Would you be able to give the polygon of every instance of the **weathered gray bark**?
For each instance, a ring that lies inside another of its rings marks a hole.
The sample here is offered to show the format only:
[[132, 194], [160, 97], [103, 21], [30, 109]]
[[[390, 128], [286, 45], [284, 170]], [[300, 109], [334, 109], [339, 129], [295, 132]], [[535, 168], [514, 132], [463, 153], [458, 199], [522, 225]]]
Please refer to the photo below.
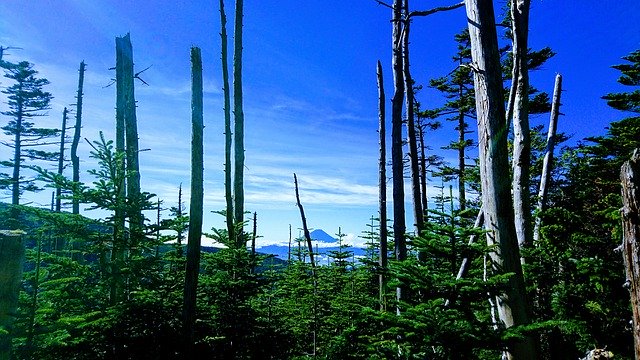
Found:
[[516, 235], [520, 247], [531, 245], [532, 240], [530, 194], [530, 169], [531, 147], [528, 107], [529, 90], [528, 61], [528, 29], [530, 0], [511, 0], [511, 7], [513, 47], [512, 49], [513, 63], [512, 82], [515, 82], [515, 94], [513, 100], [513, 121], [514, 133], [512, 163], [513, 171], [513, 191]]
[[[459, 207], [462, 212], [466, 209], [466, 166], [465, 162], [466, 138], [466, 134], [467, 124], [465, 120], [465, 112], [463, 106], [460, 106], [458, 116], [458, 188], [458, 195]], [[463, 99], [463, 85], [459, 84], [459, 98], [461, 102]]]
[[630, 294], [632, 311], [635, 358], [640, 360], [640, 242], [640, 149], [636, 149], [633, 154], [632, 158], [623, 165], [621, 169], [622, 196], [623, 204], [622, 212], [623, 224], [623, 240], [622, 247], [628, 287]]
[[[65, 107], [63, 111], [63, 117], [62, 121], [60, 142], [58, 164], [58, 169], [57, 173], [61, 176], [63, 175], [64, 165], [64, 160], [65, 140], [67, 119], [68, 113], [68, 109]], [[56, 186], [56, 190], [55, 195], [56, 196], [55, 203], [55, 211], [60, 213], [61, 209], [61, 194], [62, 190], [60, 186]]]
[[228, 37], [226, 27], [227, 20], [224, 5], [224, 0], [220, 0], [219, 4], [220, 8], [221, 24], [221, 51], [222, 71], [223, 83], [224, 105], [224, 111], [225, 121], [224, 125], [225, 133], [225, 162], [224, 166], [225, 178], [226, 220], [228, 234], [229, 240], [234, 244], [236, 240], [235, 229], [233, 196], [232, 189], [232, 162], [231, 158], [232, 146], [231, 116], [230, 93], [228, 62]]
[[551, 174], [553, 159], [553, 155], [555, 147], [555, 138], [557, 130], [557, 123], [560, 113], [562, 82], [562, 78], [561, 74], [557, 74], [555, 78], [555, 82], [550, 120], [547, 138], [547, 143], [545, 155], [543, 161], [543, 167], [540, 182], [538, 195], [537, 210], [538, 215], [535, 220], [535, 224], [533, 234], [533, 239], [534, 243], [538, 241], [540, 236], [541, 218], [539, 215], [542, 211], [546, 210], [548, 190], [548, 185]]
[[297, 178], [296, 174], [294, 172], [294, 182], [296, 199], [298, 208], [300, 212], [303, 229], [304, 236], [307, 242], [309, 252], [310, 262], [315, 277], [315, 268], [314, 253], [312, 244], [312, 240], [309, 232], [305, 215], [303, 207], [300, 201], [299, 194]]
[[[77, 154], [77, 151], [81, 135], [82, 121], [83, 88], [85, 68], [86, 68], [84, 61], [81, 61], [79, 69], [79, 76], [77, 93], [76, 98], [76, 119], [73, 138], [70, 153], [72, 165], [72, 179], [75, 183], [80, 181], [79, 172], [79, 158]], [[79, 214], [79, 200], [74, 198], [72, 201], [72, 214]]]
[[13, 327], [17, 314], [18, 300], [22, 278], [23, 264], [24, 260], [25, 246], [23, 237], [24, 233], [20, 231], [1, 230], [0, 233], [0, 360], [9, 360], [11, 357], [11, 341], [13, 337]]
[[[419, 163], [414, 110], [414, 99], [413, 82], [410, 71], [410, 55], [409, 42], [411, 20], [407, 18], [404, 23], [402, 35], [402, 63], [404, 83], [407, 120], [407, 139], [409, 150], [411, 186], [411, 194], [413, 205], [413, 211], [416, 236], [424, 229], [424, 217], [421, 193]], [[405, 14], [409, 14], [409, 0], [405, 0], [403, 5]]]
[[199, 48], [191, 47], [192, 78], [192, 99], [191, 103], [192, 113], [192, 123], [191, 186], [190, 215], [187, 250], [183, 307], [183, 325], [187, 355], [194, 356], [192, 352], [196, 311], [196, 299], [200, 261], [203, 214], [203, 176], [204, 170], [203, 147], [203, 85], [201, 52]]
[[[234, 48], [234, 67], [233, 71], [234, 81], [234, 140], [235, 148], [234, 155], [235, 159], [234, 168], [234, 219], [236, 224], [242, 224], [244, 221], [244, 165], [245, 160], [244, 137], [243, 89], [242, 86], [242, 49], [243, 43], [242, 39], [243, 23], [243, 0], [236, 0], [235, 13]], [[239, 247], [244, 246], [244, 232], [241, 227], [240, 232], [236, 235], [237, 239], [236, 245]]]
[[[22, 129], [24, 107], [22, 98], [18, 98], [17, 101], [16, 129], [14, 137], [14, 157], [13, 162], [12, 185], [12, 205], [19, 205], [20, 195], [20, 171], [22, 160], [22, 151], [21, 147], [22, 143], [21, 139], [22, 131], [19, 130]], [[20, 83], [20, 91], [22, 91], [22, 83]]]
[[[509, 168], [507, 142], [507, 125], [505, 119], [500, 61], [492, 0], [465, 0], [471, 43], [471, 48], [474, 71], [474, 80], [479, 140], [479, 162], [482, 192], [481, 198], [487, 235], [487, 241], [490, 246], [498, 245], [491, 255], [492, 269], [497, 273], [512, 273], [506, 291], [497, 297], [500, 319], [507, 328], [529, 323], [528, 307], [517, 239], [515, 233], [513, 205], [510, 190], [509, 178], [505, 174]], [[509, 359], [536, 359], [536, 351], [533, 339], [527, 338], [509, 344]]]
[[[380, 61], [377, 61], [377, 68], [378, 102], [379, 124], [379, 195], [379, 263], [380, 269], [384, 272], [388, 265], [388, 243], [387, 239], [388, 235], [386, 223], [387, 221], [387, 208], [386, 199], [387, 195], [386, 182], [386, 126], [385, 122], [386, 102], [384, 88], [382, 66]], [[386, 310], [386, 278], [384, 273], [379, 274], [379, 291], [380, 311]]]

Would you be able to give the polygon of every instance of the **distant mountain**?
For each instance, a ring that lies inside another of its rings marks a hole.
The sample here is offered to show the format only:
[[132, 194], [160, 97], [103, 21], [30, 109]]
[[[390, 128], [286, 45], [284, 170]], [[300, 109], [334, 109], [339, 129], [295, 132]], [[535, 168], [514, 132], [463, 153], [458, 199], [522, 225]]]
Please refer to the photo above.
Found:
[[317, 229], [310, 232], [310, 236], [312, 240], [315, 240], [319, 242], [328, 243], [336, 243], [338, 239], [336, 239], [324, 231], [320, 229]]

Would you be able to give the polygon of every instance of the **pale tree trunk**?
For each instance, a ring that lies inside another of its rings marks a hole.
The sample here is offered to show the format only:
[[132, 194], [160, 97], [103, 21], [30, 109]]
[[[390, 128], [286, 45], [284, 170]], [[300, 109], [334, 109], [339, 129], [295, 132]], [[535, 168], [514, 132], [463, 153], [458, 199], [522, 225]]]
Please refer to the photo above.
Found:
[[[63, 111], [63, 117], [62, 121], [60, 142], [58, 164], [58, 175], [62, 176], [64, 167], [64, 160], [65, 140], [67, 119], [68, 113], [68, 109], [65, 107]], [[56, 185], [56, 190], [55, 197], [56, 195], [55, 204], [55, 211], [60, 213], [61, 209], [61, 187]]]
[[547, 143], [545, 155], [543, 161], [543, 167], [540, 182], [538, 195], [537, 210], [538, 215], [535, 220], [535, 224], [533, 234], [533, 241], [534, 243], [538, 241], [540, 236], [540, 229], [542, 221], [540, 213], [545, 210], [547, 205], [548, 185], [552, 169], [553, 157], [555, 146], [555, 138], [557, 130], [557, 123], [560, 113], [562, 82], [562, 76], [558, 73], [555, 78], [555, 82], [550, 120], [547, 138]]
[[[392, 109], [391, 113], [392, 119], [392, 143], [391, 147], [392, 157], [393, 201], [393, 215], [394, 219], [393, 224], [396, 260], [406, 260], [407, 254], [405, 234], [406, 230], [404, 195], [403, 151], [402, 116], [402, 111], [404, 96], [403, 59], [402, 50], [402, 31], [403, 27], [402, 10], [402, 0], [394, 0], [393, 5], [393, 15], [392, 22], [393, 26], [392, 37], [392, 61], [394, 85], [394, 94], [392, 100]], [[396, 297], [399, 301], [403, 298], [402, 290], [399, 286], [396, 290]]]
[[512, 164], [513, 170], [513, 192], [516, 235], [520, 247], [529, 246], [532, 241], [530, 197], [530, 169], [531, 147], [528, 107], [529, 78], [527, 65], [528, 61], [528, 29], [530, 0], [511, 0], [511, 7], [513, 47], [512, 51], [513, 57], [513, 73], [512, 82], [516, 82], [513, 103], [513, 118], [514, 134]]
[[[234, 85], [234, 140], [235, 148], [234, 155], [235, 159], [234, 170], [234, 219], [236, 224], [242, 224], [244, 220], [244, 168], [245, 164], [244, 131], [243, 97], [242, 80], [242, 49], [243, 43], [242, 39], [243, 23], [243, 0], [236, 0], [235, 13], [234, 46], [234, 62], [233, 67]], [[244, 234], [242, 226], [237, 236], [236, 247], [244, 246]]]
[[[474, 80], [479, 140], [479, 162], [482, 192], [481, 200], [484, 213], [488, 245], [497, 247], [491, 255], [493, 270], [497, 273], [513, 273], [508, 282], [507, 289], [497, 299], [500, 319], [507, 328], [529, 323], [527, 299], [514, 223], [513, 206], [510, 190], [509, 178], [505, 175], [509, 168], [507, 142], [507, 125], [505, 119], [500, 61], [492, 0], [465, 0], [474, 71]], [[536, 359], [536, 351], [533, 339], [528, 337], [520, 341], [515, 341], [509, 345], [509, 359]]]
[[[411, 19], [407, 18], [404, 23], [404, 28], [402, 34], [402, 62], [405, 92], [405, 96], [407, 119], [407, 139], [409, 151], [411, 182], [411, 192], [416, 235], [420, 235], [420, 233], [424, 228], [424, 218], [421, 194], [419, 165], [414, 113], [414, 98], [413, 83], [410, 72], [409, 40]], [[409, 15], [409, 0], [404, 0], [404, 13]]]
[[312, 240], [308, 229], [307, 222], [303, 207], [300, 201], [298, 185], [297, 177], [294, 172], [294, 180], [295, 194], [298, 208], [300, 212], [304, 235], [305, 239], [306, 239], [309, 252], [310, 262], [312, 269], [313, 274], [315, 279], [315, 267], [316, 265], [314, 259], [314, 253], [312, 244]]
[[[70, 151], [70, 155], [72, 164], [72, 179], [75, 183], [80, 181], [79, 174], [79, 158], [77, 154], [77, 151], [81, 135], [82, 119], [83, 90], [84, 76], [86, 66], [83, 60], [80, 64], [78, 86], [76, 98], [76, 119], [73, 138]], [[79, 214], [79, 200], [74, 198], [72, 201], [72, 214]]]
[[23, 237], [24, 233], [20, 231], [1, 230], [0, 233], [0, 360], [9, 360], [11, 357], [11, 343], [13, 336], [13, 325], [16, 319], [18, 304], [18, 300], [22, 278], [23, 266], [25, 250], [25, 246]]
[[[386, 199], [387, 195], [386, 182], [386, 129], [385, 120], [386, 102], [384, 88], [382, 66], [380, 61], [377, 61], [377, 68], [378, 101], [379, 123], [379, 215], [379, 267], [384, 272], [388, 265], [388, 247], [387, 238], [388, 234], [386, 225], [387, 219], [387, 210]], [[380, 311], [386, 310], [386, 303], [385, 299], [386, 289], [386, 282], [385, 273], [379, 274], [379, 293]]]
[[229, 240], [233, 243], [236, 241], [235, 230], [233, 195], [232, 194], [232, 163], [231, 159], [232, 145], [231, 116], [230, 93], [228, 62], [228, 37], [226, 27], [227, 20], [224, 5], [224, 0], [220, 0], [219, 4], [220, 8], [221, 24], [221, 51], [222, 71], [223, 83], [224, 105], [224, 111], [225, 121], [224, 125], [225, 137], [225, 165], [224, 163], [225, 179], [226, 219], [228, 235]]
[[203, 147], [203, 86], [201, 53], [200, 48], [192, 47], [191, 52], [192, 74], [192, 99], [191, 103], [192, 113], [191, 196], [189, 214], [189, 224], [183, 308], [183, 325], [187, 355], [194, 356], [193, 349], [195, 320], [196, 314], [196, 299], [200, 261], [203, 214], [203, 176], [204, 170]]
[[[20, 170], [22, 161], [21, 150], [21, 137], [22, 131], [23, 109], [23, 100], [19, 97], [17, 100], [18, 103], [17, 106], [18, 109], [16, 117], [16, 130], [14, 138], [14, 156], [12, 180], [12, 205], [19, 205], [20, 195]], [[22, 91], [22, 83], [20, 83], [20, 91]]]
[[627, 280], [626, 285], [630, 292], [633, 324], [634, 347], [636, 359], [640, 359], [640, 243], [640, 178], [640, 150], [636, 149], [633, 154], [632, 158], [623, 165], [621, 171], [622, 193], [623, 206], [622, 210], [623, 226], [623, 242], [622, 247]]

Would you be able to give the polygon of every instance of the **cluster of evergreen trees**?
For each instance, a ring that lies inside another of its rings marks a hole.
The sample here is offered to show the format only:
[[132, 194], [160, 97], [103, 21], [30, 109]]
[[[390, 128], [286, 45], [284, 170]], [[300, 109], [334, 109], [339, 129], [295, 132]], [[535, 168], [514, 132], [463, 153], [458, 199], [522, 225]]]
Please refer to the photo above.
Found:
[[[226, 132], [226, 229], [213, 229], [211, 236], [228, 247], [215, 252], [200, 252], [202, 209], [193, 206], [187, 217], [180, 198], [167, 219], [160, 220], [160, 200], [140, 189], [131, 43], [127, 35], [117, 41], [117, 85], [116, 142], [101, 137], [91, 143], [98, 168], [89, 170], [93, 183], [80, 183], [75, 171], [72, 179], [26, 164], [24, 160], [64, 160], [66, 109], [61, 130], [37, 128], [33, 119], [48, 110], [51, 95], [43, 89], [49, 82], [38, 78], [32, 64], [0, 62], [9, 81], [6, 134], [12, 136], [13, 159], [2, 161], [14, 174], [2, 174], [0, 185], [12, 193], [13, 203], [0, 208], [0, 358], [37, 359], [181, 359], [191, 357], [218, 359], [494, 359], [504, 354], [512, 358], [576, 359], [592, 348], [606, 348], [620, 358], [630, 358], [634, 354], [629, 299], [621, 254], [620, 167], [640, 145], [640, 49], [624, 57], [625, 63], [615, 66], [622, 74], [618, 81], [633, 90], [603, 96], [609, 105], [632, 116], [611, 124], [604, 135], [585, 139], [574, 147], [564, 146], [553, 160], [553, 147], [567, 139], [551, 130], [545, 142], [541, 128], [528, 129], [528, 114], [550, 112], [557, 121], [560, 81], [552, 105], [548, 95], [530, 86], [527, 75], [554, 54], [550, 49], [531, 51], [527, 46], [528, 1], [513, 1], [506, 19], [511, 46], [501, 51], [478, 37], [495, 31], [494, 14], [476, 13], [478, 27], [455, 36], [460, 48], [454, 58], [457, 68], [447, 76], [428, 83], [445, 94], [447, 102], [439, 109], [421, 110], [408, 66], [409, 28], [412, 18], [463, 6], [459, 5], [422, 12], [410, 11], [406, 0], [391, 3], [394, 19], [394, 94], [392, 102], [392, 152], [394, 196], [403, 195], [404, 164], [403, 141], [408, 139], [416, 231], [407, 235], [404, 222], [404, 202], [395, 201], [393, 228], [386, 221], [384, 94], [381, 65], [378, 69], [381, 104], [381, 212], [363, 236], [370, 240], [366, 257], [356, 259], [343, 242], [344, 235], [338, 230], [341, 249], [328, 254], [332, 260], [327, 266], [315, 265], [310, 239], [303, 238], [286, 263], [246, 247], [252, 236], [244, 231], [242, 168], [244, 162], [241, 67], [242, 0], [236, 3], [234, 70], [235, 159], [234, 192], [232, 188], [230, 93], [226, 60], [226, 17], [221, 4], [225, 90]], [[202, 184], [202, 72], [199, 48], [192, 48], [193, 187]], [[454, 121], [459, 136], [445, 148], [458, 151], [458, 164], [449, 165], [426, 153], [425, 136], [443, 118]], [[57, 191], [57, 198], [74, 202], [73, 213], [62, 212], [60, 204], [48, 210], [19, 205], [22, 192], [36, 190], [36, 179], [26, 179], [23, 171], [32, 171]], [[482, 159], [483, 153], [502, 156], [502, 175], [512, 173], [515, 203], [487, 205], [510, 187], [487, 180], [496, 165]], [[500, 141], [470, 140], [469, 118], [490, 129], [497, 118]], [[456, 180], [456, 192], [443, 186], [436, 199], [426, 199], [427, 175], [447, 183]], [[94, 221], [78, 214], [78, 203], [109, 212], [106, 218]], [[506, 157], [508, 126], [513, 121], [511, 172]], [[493, 117], [477, 107], [483, 99], [503, 112]], [[49, 138], [61, 135], [60, 152], [45, 151]], [[80, 72], [76, 129], [80, 128], [83, 63]], [[518, 239], [517, 256], [505, 261], [506, 251]], [[467, 149], [481, 146], [480, 159], [474, 160]], [[477, 68], [483, 66], [502, 69], [488, 76]], [[492, 222], [510, 220], [508, 233]], [[156, 222], [143, 218], [152, 209], [159, 213]], [[468, 11], [487, 2], [467, 0]], [[194, 188], [191, 195], [202, 198], [202, 189]], [[14, 275], [25, 270], [21, 286]], [[536, 185], [548, 182], [550, 186], [544, 192]], [[402, 139], [402, 126], [408, 126], [407, 139]], [[408, 109], [406, 122], [401, 118], [403, 106]], [[500, 206], [508, 208], [509, 216], [499, 213]], [[185, 253], [183, 242], [188, 233], [189, 245]], [[480, 93], [477, 83], [488, 85]], [[24, 267], [20, 261], [26, 248]]]

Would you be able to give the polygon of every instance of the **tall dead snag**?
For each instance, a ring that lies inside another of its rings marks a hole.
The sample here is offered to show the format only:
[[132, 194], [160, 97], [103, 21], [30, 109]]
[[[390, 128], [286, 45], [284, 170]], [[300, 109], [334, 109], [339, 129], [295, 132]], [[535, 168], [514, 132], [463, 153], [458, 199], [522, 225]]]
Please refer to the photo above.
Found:
[[640, 243], [640, 157], [639, 149], [635, 149], [631, 159], [623, 164], [621, 171], [622, 194], [623, 206], [622, 210], [623, 226], [623, 241], [622, 245], [624, 262], [626, 271], [627, 283], [630, 293], [633, 316], [633, 329], [635, 356], [636, 359], [640, 359]]
[[[387, 220], [387, 211], [386, 198], [387, 194], [386, 187], [386, 134], [385, 115], [386, 103], [383, 80], [383, 75], [381, 62], [377, 61], [377, 68], [378, 101], [379, 119], [379, 197], [379, 263], [380, 269], [384, 272], [387, 267], [388, 259], [387, 228], [386, 224]], [[379, 291], [380, 311], [386, 310], [386, 303], [385, 299], [386, 287], [385, 273], [379, 274]]]
[[25, 248], [23, 236], [25, 233], [19, 230], [15, 231], [9, 230], [0, 230], [0, 359], [7, 360], [11, 359], [11, 354], [13, 331], [13, 325], [17, 316], [18, 300], [21, 286]]
[[224, 111], [225, 121], [224, 125], [225, 137], [225, 162], [224, 166], [225, 178], [225, 188], [226, 210], [225, 215], [229, 240], [234, 244], [236, 240], [235, 231], [234, 210], [232, 190], [232, 170], [231, 153], [232, 142], [231, 119], [230, 90], [228, 64], [228, 37], [226, 27], [227, 20], [224, 5], [224, 0], [220, 0], [219, 4], [220, 8], [221, 24], [221, 55], [223, 83], [224, 105]]
[[516, 85], [511, 88], [516, 90], [513, 99], [513, 121], [514, 133], [512, 162], [513, 174], [513, 193], [516, 236], [520, 247], [529, 246], [532, 241], [530, 198], [530, 173], [531, 141], [530, 137], [528, 100], [529, 96], [528, 56], [528, 29], [530, 0], [512, 0], [510, 5], [513, 43], [512, 53], [513, 57], [512, 83]]
[[[407, 120], [406, 124], [407, 128], [407, 140], [409, 148], [410, 169], [411, 179], [411, 194], [413, 205], [416, 236], [424, 229], [424, 217], [421, 193], [421, 187], [419, 165], [414, 109], [414, 98], [413, 81], [411, 77], [409, 61], [409, 38], [411, 19], [407, 17], [404, 23], [404, 28], [402, 34], [402, 63], [404, 83]], [[409, 15], [409, 0], [404, 0], [404, 13]]]
[[307, 242], [312, 270], [315, 277], [315, 265], [313, 248], [312, 244], [312, 240], [309, 232], [305, 215], [303, 207], [300, 201], [297, 177], [294, 172], [294, 182], [297, 205], [300, 211], [301, 219], [303, 227], [304, 236]]
[[[560, 113], [562, 82], [562, 78], [561, 74], [557, 74], [555, 78], [555, 82], [550, 120], [547, 138], [547, 143], [545, 155], [543, 161], [543, 167], [540, 182], [538, 195], [537, 210], [538, 215], [546, 209], [547, 202], [548, 186], [549, 180], [551, 176], [554, 148], [555, 150], [555, 138], [557, 130], [557, 123]], [[541, 216], [536, 216], [533, 234], [533, 243], [539, 241], [541, 222]]]
[[[64, 160], [65, 140], [67, 119], [68, 113], [68, 109], [65, 107], [63, 111], [63, 117], [62, 121], [60, 142], [58, 164], [58, 175], [62, 176], [64, 168]], [[62, 191], [60, 186], [56, 186], [56, 190], [55, 209], [56, 213], [61, 211], [61, 195]]]
[[192, 78], [192, 123], [191, 186], [190, 215], [188, 237], [183, 306], [183, 325], [187, 355], [196, 355], [191, 353], [194, 336], [194, 330], [196, 310], [196, 299], [198, 279], [200, 264], [200, 252], [202, 232], [203, 210], [203, 175], [204, 171], [203, 148], [203, 88], [201, 50], [197, 47], [191, 47]]
[[[507, 126], [505, 117], [500, 60], [492, 0], [465, 0], [471, 44], [471, 50], [473, 63], [479, 140], [479, 162], [482, 192], [481, 196], [488, 246], [498, 245], [491, 254], [492, 269], [497, 273], [513, 273], [503, 294], [497, 297], [500, 319], [507, 328], [529, 323], [528, 306], [518, 244], [515, 232], [513, 205], [510, 190], [509, 178], [503, 175], [509, 170], [507, 142]], [[515, 341], [509, 345], [509, 359], [537, 359], [534, 340], [528, 337], [522, 340]]]
[[[235, 146], [234, 153], [235, 160], [234, 167], [234, 219], [236, 224], [243, 224], [244, 220], [244, 191], [243, 187], [244, 183], [244, 164], [245, 160], [244, 137], [243, 89], [242, 88], [242, 51], [243, 11], [243, 0], [236, 0], [235, 13], [234, 46], [234, 61], [233, 65], [234, 87], [234, 142]], [[236, 236], [237, 238], [236, 244], [238, 248], [245, 245], [243, 230], [241, 226], [240, 231]]]
[[[83, 60], [80, 64], [78, 86], [76, 98], [76, 119], [73, 138], [70, 151], [70, 155], [72, 164], [72, 179], [75, 183], [80, 181], [79, 174], [79, 158], [77, 154], [78, 145], [81, 137], [82, 117], [83, 91], [84, 75], [86, 66]], [[72, 201], [72, 214], [79, 214], [79, 200], [74, 198]]]

